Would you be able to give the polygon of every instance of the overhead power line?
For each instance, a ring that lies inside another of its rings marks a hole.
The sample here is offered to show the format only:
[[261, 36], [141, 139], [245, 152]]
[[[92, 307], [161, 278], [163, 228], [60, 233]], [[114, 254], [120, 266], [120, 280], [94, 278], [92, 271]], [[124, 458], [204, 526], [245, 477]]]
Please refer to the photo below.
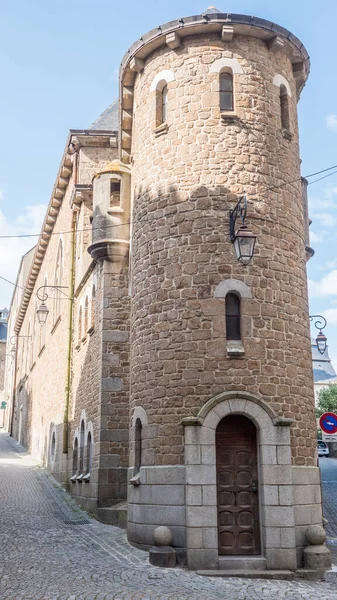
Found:
[[[134, 223], [130, 221], [128, 222], [119, 224], [103, 226], [91, 228], [77, 229], [75, 233], [100, 230], [107, 229], [112, 229], [118, 227], [123, 227]], [[31, 234], [5, 235], [0, 235], [0, 239], [10, 239], [27, 238], [40, 237], [41, 232], [37, 233]], [[302, 176], [278, 185], [272, 186], [268, 188], [266, 186], [265, 191], [272, 191], [302, 180]], [[303, 177], [306, 179], [337, 168], [337, 164], [333, 166], [305, 176]], [[315, 180], [307, 183], [310, 185], [334, 175], [337, 173], [337, 169], [335, 171]], [[56, 235], [64, 235], [73, 233], [73, 230], [66, 231], [61, 231], [51, 232], [49, 236]]]

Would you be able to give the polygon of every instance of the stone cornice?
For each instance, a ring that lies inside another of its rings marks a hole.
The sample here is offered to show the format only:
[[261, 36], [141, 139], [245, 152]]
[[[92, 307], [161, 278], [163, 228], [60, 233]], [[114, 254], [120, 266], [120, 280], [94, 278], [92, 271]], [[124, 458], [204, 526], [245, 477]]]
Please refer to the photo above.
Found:
[[49, 243], [58, 215], [73, 169], [75, 155], [82, 146], [93, 146], [114, 147], [117, 143], [117, 138], [115, 133], [111, 131], [77, 130], [70, 130], [64, 152], [50, 199], [38, 242], [37, 242], [31, 267], [26, 281], [23, 295], [17, 315], [14, 328], [15, 335], [19, 335], [28, 305]]
[[136, 76], [144, 69], [146, 59], [154, 51], [166, 45], [171, 49], [177, 49], [181, 44], [183, 39], [188, 36], [212, 33], [216, 34], [224, 41], [230, 41], [234, 35], [239, 35], [255, 37], [264, 41], [271, 53], [282, 52], [286, 54], [291, 62], [298, 95], [304, 86], [310, 70], [310, 61], [308, 53], [301, 41], [288, 30], [270, 21], [256, 17], [238, 14], [216, 12], [187, 17], [169, 22], [150, 31], [135, 42], [123, 57], [120, 68], [120, 158], [125, 163], [131, 163], [131, 143], [133, 112], [133, 89]]
[[73, 168], [73, 155], [69, 152], [74, 152], [74, 148], [71, 147], [72, 141], [72, 136], [70, 132], [58, 172], [42, 227], [39, 239], [36, 246], [32, 263], [25, 285], [24, 291], [20, 306], [18, 311], [14, 329], [15, 334], [19, 335], [25, 315], [43, 260], [50, 239], [53, 232], [54, 227], [68, 184]]

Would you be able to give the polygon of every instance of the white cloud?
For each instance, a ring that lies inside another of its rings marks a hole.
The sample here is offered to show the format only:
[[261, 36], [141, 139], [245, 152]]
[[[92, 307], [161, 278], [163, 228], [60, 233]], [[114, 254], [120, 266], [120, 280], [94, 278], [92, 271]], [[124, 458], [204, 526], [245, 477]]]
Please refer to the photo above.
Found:
[[337, 216], [334, 215], [330, 213], [324, 212], [320, 213], [312, 213], [311, 217], [314, 222], [317, 221], [321, 224], [322, 227], [330, 228], [331, 227], [335, 227], [337, 224]]
[[332, 308], [325, 310], [323, 313], [323, 315], [326, 319], [329, 326], [333, 326], [337, 325], [337, 308]]
[[[18, 235], [39, 233], [46, 210], [46, 205], [42, 204], [30, 205], [24, 208], [14, 221], [9, 220], [1, 210], [0, 213], [0, 275], [15, 283], [21, 258], [28, 250], [36, 244], [38, 237], [24, 238], [1, 238], [1, 236], [14, 236]], [[13, 293], [14, 287], [0, 279], [0, 308], [5, 305], [9, 307], [10, 301]]]
[[313, 231], [310, 230], [310, 242], [314, 244], [315, 243], [321, 243], [323, 241], [322, 237], [317, 234]]
[[326, 116], [326, 125], [329, 130], [335, 133], [337, 133], [337, 115], [335, 114], [330, 114]]
[[309, 295], [312, 297], [333, 296], [337, 296], [337, 269], [335, 269], [323, 277], [320, 281], [314, 281], [309, 279], [308, 283], [309, 287]]

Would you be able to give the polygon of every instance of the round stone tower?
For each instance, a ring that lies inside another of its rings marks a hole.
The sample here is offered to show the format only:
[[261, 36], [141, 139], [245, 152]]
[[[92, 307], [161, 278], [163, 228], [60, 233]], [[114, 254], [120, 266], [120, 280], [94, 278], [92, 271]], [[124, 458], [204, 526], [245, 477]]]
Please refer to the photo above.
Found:
[[[306, 527], [322, 521], [316, 453], [316, 434], [307, 297], [306, 260], [307, 218], [303, 206], [296, 103], [309, 71], [309, 56], [300, 41], [285, 29], [259, 18], [221, 13], [212, 6], [204, 14], [171, 22], [143, 36], [128, 52], [121, 65], [121, 160], [131, 165], [133, 205], [131, 248], [131, 441], [128, 525], [129, 540], [145, 547], [151, 545], [154, 527], [164, 525], [171, 527], [178, 557], [183, 561], [186, 554], [189, 568], [240, 568], [250, 560], [261, 568], [295, 570], [301, 563]], [[255, 252], [250, 262], [238, 260], [229, 231], [230, 212], [244, 196], [247, 200], [246, 224], [256, 237]]]

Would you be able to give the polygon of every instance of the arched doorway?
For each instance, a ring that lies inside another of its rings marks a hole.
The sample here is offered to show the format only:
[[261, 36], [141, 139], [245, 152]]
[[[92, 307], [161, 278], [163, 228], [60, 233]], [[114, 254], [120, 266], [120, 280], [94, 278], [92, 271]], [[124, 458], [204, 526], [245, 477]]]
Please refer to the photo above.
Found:
[[219, 555], [259, 555], [261, 551], [259, 515], [258, 483], [257, 442], [256, 428], [252, 421], [246, 417], [236, 414], [232, 414], [222, 419], [216, 430], [216, 461], [217, 483], [218, 531], [218, 541]]

